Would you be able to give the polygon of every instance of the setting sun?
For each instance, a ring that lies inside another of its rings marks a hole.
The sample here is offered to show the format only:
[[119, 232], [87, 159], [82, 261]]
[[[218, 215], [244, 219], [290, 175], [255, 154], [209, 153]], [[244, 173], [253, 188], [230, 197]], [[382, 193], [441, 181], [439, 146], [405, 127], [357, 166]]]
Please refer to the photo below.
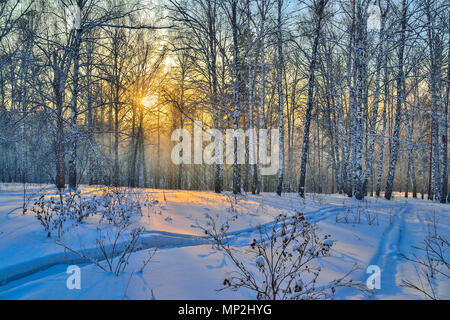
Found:
[[144, 107], [149, 108], [153, 106], [157, 103], [157, 97], [151, 96], [147, 96], [143, 98], [142, 98], [140, 102]]
[[[249, 317], [265, 320], [307, 316], [303, 300], [371, 300], [450, 300], [450, 194], [449, 190], [450, 0], [0, 0], [0, 300], [152, 300], [143, 314], [150, 319], [159, 316], [189, 320]], [[87, 314], [81, 304], [59, 314], [54, 308], [36, 309], [35, 313], [62, 316], [76, 309]], [[338, 315], [335, 304], [328, 309], [314, 303], [312, 317], [319, 317], [325, 308]], [[343, 304], [343, 316], [365, 317]], [[103, 319], [106, 308], [116, 312], [118, 306], [98, 308]], [[174, 299], [157, 310], [154, 303]], [[280, 310], [292, 306], [288, 316], [280, 316]], [[427, 312], [435, 317], [435, 304]], [[125, 312], [131, 318], [134, 305]], [[405, 307], [397, 308], [404, 319]], [[248, 299], [262, 302], [233, 302]], [[378, 307], [380, 314], [391, 312]]]

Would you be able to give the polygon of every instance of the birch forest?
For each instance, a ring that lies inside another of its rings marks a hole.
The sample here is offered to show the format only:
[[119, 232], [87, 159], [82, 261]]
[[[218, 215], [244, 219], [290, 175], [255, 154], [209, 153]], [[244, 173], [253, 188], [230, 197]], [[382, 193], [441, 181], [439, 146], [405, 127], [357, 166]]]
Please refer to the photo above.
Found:
[[[308, 194], [341, 194], [361, 200], [367, 197], [413, 197], [445, 203], [450, 200], [448, 170], [448, 113], [450, 82], [450, 3], [444, 0], [95, 0], [1, 0], [0, 5], [0, 182], [52, 184], [59, 189], [76, 189], [81, 185], [97, 185], [242, 193], [297, 193], [301, 198]], [[234, 139], [234, 150], [244, 151], [244, 163], [239, 163], [236, 153], [233, 163], [206, 163], [202, 160], [175, 164], [171, 157], [174, 148], [183, 139], [173, 139], [173, 132], [181, 128], [193, 134], [199, 122], [202, 130], [275, 130], [279, 144], [279, 169], [272, 175], [261, 174], [267, 164], [251, 162], [254, 155], [248, 138], [242, 146]]]

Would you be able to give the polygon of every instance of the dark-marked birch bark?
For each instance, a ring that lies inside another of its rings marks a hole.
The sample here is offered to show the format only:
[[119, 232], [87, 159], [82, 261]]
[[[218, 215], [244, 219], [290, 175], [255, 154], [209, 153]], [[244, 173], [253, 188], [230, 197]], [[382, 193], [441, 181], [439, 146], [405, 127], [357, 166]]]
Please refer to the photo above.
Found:
[[[70, 139], [69, 152], [68, 167], [69, 188], [73, 190], [77, 190], [77, 158], [78, 136], [77, 119], [78, 121], [78, 105], [79, 83], [80, 54], [80, 48], [82, 40], [82, 31], [81, 26], [74, 30], [75, 35], [73, 44], [71, 49], [73, 64], [73, 72], [71, 106], [70, 127]], [[78, 6], [82, 11], [83, 7], [83, 1], [78, 1]]]
[[[207, 0], [207, 24], [209, 48], [210, 57], [211, 65], [210, 70], [212, 81], [212, 99], [213, 117], [213, 121], [215, 128], [219, 127], [218, 93], [217, 59], [217, 48], [216, 29], [217, 7], [217, 0]], [[223, 169], [222, 165], [219, 160], [215, 165], [214, 180], [214, 188], [216, 193], [221, 193], [223, 188]]]
[[441, 201], [441, 185], [440, 164], [441, 160], [440, 156], [439, 121], [439, 106], [440, 94], [438, 93], [441, 75], [442, 43], [436, 24], [436, 16], [432, 1], [427, 1], [425, 4], [425, 13], [427, 20], [427, 35], [430, 63], [429, 84], [431, 95], [432, 106], [431, 115], [432, 120], [431, 125], [431, 129], [432, 137], [431, 142], [432, 146], [431, 159], [432, 166], [431, 179], [432, 198], [438, 201]]
[[385, 53], [384, 50], [385, 32], [384, 34], [387, 10], [381, 12], [380, 23], [380, 28], [379, 33], [378, 50], [376, 58], [376, 71], [374, 104], [373, 108], [372, 119], [371, 128], [370, 126], [369, 145], [367, 155], [365, 172], [363, 186], [363, 193], [366, 194], [369, 177], [371, 175], [373, 162], [373, 157], [375, 146], [375, 140], [376, 126], [378, 118], [378, 113], [380, 101], [381, 91], [381, 75], [384, 57]]
[[283, 49], [282, 26], [282, 12], [283, 0], [277, 0], [277, 48], [278, 62], [277, 66], [278, 86], [278, 103], [279, 111], [278, 109], [279, 117], [279, 172], [278, 177], [277, 188], [276, 192], [280, 197], [283, 190], [284, 168], [284, 108], [283, 104], [284, 100], [283, 95]]
[[317, 65], [317, 59], [319, 43], [325, 10], [328, 0], [318, 0], [313, 2], [313, 6], [315, 22], [313, 43], [309, 65], [308, 90], [306, 113], [304, 127], [304, 131], [302, 147], [302, 152], [300, 170], [300, 174], [298, 190], [300, 197], [305, 198], [305, 189], [306, 173], [309, 148], [309, 139], [313, 105], [315, 80], [315, 72]]
[[450, 12], [448, 13], [447, 28], [447, 34], [449, 37], [448, 42], [447, 65], [446, 91], [445, 95], [443, 124], [442, 143], [442, 157], [443, 155], [442, 164], [443, 165], [442, 180], [441, 203], [445, 203], [450, 202], [450, 194], [448, 190], [448, 111], [450, 88], [450, 22]]
[[[256, 146], [255, 144], [257, 137], [253, 136], [255, 127], [254, 124], [254, 99], [255, 77], [255, 73], [253, 53], [253, 39], [251, 29], [251, 22], [252, 16], [251, 9], [250, 0], [247, 0], [246, 6], [247, 14], [247, 47], [248, 81], [248, 106], [249, 110], [248, 119], [248, 128], [252, 136], [249, 137], [249, 143], [253, 144], [250, 147], [247, 143], [247, 161], [249, 158], [253, 160], [253, 162], [257, 159], [256, 150]], [[251, 163], [253, 164], [247, 166], [246, 170], [250, 170], [250, 187], [252, 194], [256, 194], [257, 184], [257, 167], [256, 163]], [[248, 174], [246, 172], [246, 177]]]
[[367, 83], [366, 79], [367, 67], [367, 7], [365, 4], [358, 1], [357, 8], [357, 14], [355, 50], [356, 93], [356, 106], [354, 124], [354, 131], [351, 136], [354, 136], [353, 167], [354, 193], [356, 199], [361, 200], [365, 197], [365, 191], [363, 186], [362, 167], [362, 157], [364, 134], [365, 114], [365, 110], [367, 110]]
[[388, 99], [389, 86], [388, 71], [388, 62], [387, 64], [388, 59], [386, 55], [384, 55], [383, 60], [383, 101], [382, 124], [382, 129], [379, 146], [379, 156], [377, 168], [377, 178], [375, 194], [379, 198], [381, 194], [382, 180], [383, 168], [384, 158], [385, 144], [386, 138], [385, 138], [387, 127], [387, 113], [389, 100]]
[[[269, 9], [270, 2], [267, 0], [261, 0], [257, 2], [260, 18], [260, 60], [260, 77], [261, 81], [260, 88], [260, 98], [259, 115], [258, 128], [260, 132], [265, 126], [265, 114], [266, 92], [265, 88], [266, 84], [266, 73], [265, 50], [265, 46], [266, 28], [265, 28], [267, 13]], [[258, 156], [259, 160], [258, 165], [257, 184], [255, 193], [259, 195], [262, 190], [262, 168], [263, 164], [260, 157]], [[258, 155], [262, 154], [260, 148], [261, 143], [258, 143]]]
[[408, 5], [407, 0], [402, 0], [402, 5], [400, 23], [400, 36], [398, 50], [398, 72], [396, 81], [397, 91], [394, 130], [392, 139], [390, 159], [387, 180], [385, 196], [386, 200], [391, 200], [393, 191], [394, 182], [396, 165], [398, 160], [400, 127], [402, 115], [402, 106], [404, 98], [404, 52], [406, 40], [407, 15], [408, 11]]
[[354, 123], [356, 103], [355, 90], [354, 86], [352, 82], [354, 65], [353, 60], [355, 60], [353, 47], [355, 42], [356, 18], [356, 5], [355, 0], [351, 0], [351, 18], [350, 27], [348, 32], [349, 40], [347, 50], [347, 60], [346, 65], [347, 69], [346, 74], [346, 82], [349, 94], [348, 102], [349, 102], [348, 112], [349, 114], [347, 118], [348, 126], [347, 130], [348, 134], [346, 153], [344, 152], [345, 163], [344, 167], [345, 181], [345, 191], [348, 197], [353, 197], [353, 180], [352, 175], [354, 164], [353, 162], [355, 158], [355, 130]]
[[[239, 0], [231, 0], [231, 12], [229, 12], [229, 16], [232, 30], [233, 40], [234, 66], [234, 108], [232, 118], [233, 116], [233, 127], [236, 132], [239, 128], [239, 124], [241, 112], [241, 65], [239, 45], [239, 35], [238, 12], [238, 6]], [[233, 194], [241, 194], [241, 179], [240, 166], [238, 162], [238, 141], [236, 136], [233, 141], [234, 146], [233, 181]]]

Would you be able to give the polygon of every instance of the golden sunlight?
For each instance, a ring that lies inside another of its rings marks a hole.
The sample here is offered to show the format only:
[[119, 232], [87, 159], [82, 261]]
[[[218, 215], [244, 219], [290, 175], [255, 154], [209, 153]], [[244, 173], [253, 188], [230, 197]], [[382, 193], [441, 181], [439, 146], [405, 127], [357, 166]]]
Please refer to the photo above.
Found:
[[153, 106], [157, 103], [157, 97], [153, 96], [145, 96], [145, 97], [141, 99], [141, 103], [144, 107], [149, 108]]

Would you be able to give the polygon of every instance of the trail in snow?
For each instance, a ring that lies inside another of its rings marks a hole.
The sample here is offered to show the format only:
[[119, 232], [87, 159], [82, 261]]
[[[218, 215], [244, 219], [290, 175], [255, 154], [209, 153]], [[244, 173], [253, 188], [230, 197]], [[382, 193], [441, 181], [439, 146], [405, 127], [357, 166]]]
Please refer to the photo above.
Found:
[[[85, 264], [90, 264], [91, 262], [72, 252], [61, 252], [41, 257], [19, 264], [13, 265], [6, 268], [0, 269], [0, 291], [4, 285], [40, 272], [58, 265]], [[161, 231], [145, 231], [140, 241], [138, 249], [136, 252], [155, 248], [159, 249], [164, 248], [176, 248], [203, 245], [211, 243], [211, 238], [207, 237], [200, 237]], [[238, 245], [240, 239], [244, 234], [244, 245], [248, 245], [248, 236], [254, 232], [260, 227], [264, 229], [272, 228], [274, 223], [271, 222], [263, 225], [227, 233], [227, 237], [231, 244]], [[91, 248], [78, 251], [79, 253], [92, 259], [101, 262], [104, 258], [101, 252], [98, 248]], [[340, 208], [326, 209], [308, 213], [308, 217], [320, 213], [316, 218], [310, 219], [313, 223], [324, 219], [329, 216], [323, 216], [327, 213], [331, 213]], [[123, 251], [124, 243], [119, 243], [116, 249], [116, 256], [119, 256]], [[111, 245], [106, 247], [107, 251], [111, 252]]]
[[[398, 260], [402, 258], [399, 257], [403, 232], [406, 232], [405, 227], [405, 214], [410, 211], [408, 204], [405, 207], [400, 209], [395, 215], [391, 225], [384, 231], [377, 250], [370, 262], [370, 265], [375, 265], [381, 267], [381, 285], [388, 283], [391, 285], [396, 283], [397, 265]], [[397, 292], [390, 292], [390, 294], [400, 293], [397, 286], [392, 286]]]
[[[59, 265], [86, 264], [91, 264], [91, 262], [72, 252], [62, 252], [44, 256], [18, 264], [9, 266], [0, 270], [0, 292], [2, 291], [2, 287], [10, 282], [19, 280], [44, 271]], [[203, 245], [211, 243], [210, 237], [203, 237], [180, 234], [162, 231], [145, 231], [140, 241], [137, 252], [149, 249], [176, 248]], [[238, 246], [243, 245], [249, 245], [248, 237], [260, 228], [265, 229], [269, 229], [273, 227], [274, 222], [270, 222], [260, 226], [256, 226], [236, 231], [229, 232], [226, 236], [232, 245]], [[328, 218], [343, 208], [332, 206], [328, 207], [307, 213], [306, 216], [312, 222], [318, 222]], [[79, 252], [92, 259], [98, 261], [104, 260], [104, 257], [98, 248], [82, 249]], [[123, 252], [124, 243], [120, 243], [117, 247], [116, 257]], [[111, 246], [107, 246], [107, 250], [111, 251]]]
[[[360, 248], [345, 247], [346, 251], [336, 251], [336, 255], [347, 261], [354, 261], [369, 265], [379, 265], [382, 271], [382, 286], [388, 290], [383, 290], [374, 298], [383, 298], [405, 294], [397, 284], [402, 274], [403, 261], [399, 254], [410, 248], [411, 243], [417, 244], [417, 238], [421, 240], [426, 232], [423, 220], [415, 209], [429, 203], [394, 201], [388, 203], [372, 199], [362, 204], [353, 200], [331, 196], [319, 198], [306, 204], [294, 196], [288, 195], [284, 198], [265, 196], [249, 196], [239, 201], [240, 209], [245, 209], [248, 214], [243, 216], [251, 220], [240, 221], [240, 227], [229, 232], [227, 236], [233, 246], [244, 246], [248, 244], [251, 236], [258, 230], [258, 225], [263, 228], [271, 228], [273, 224], [273, 217], [276, 213], [302, 211], [311, 222], [322, 223], [325, 228], [332, 226], [342, 231], [346, 229], [350, 237], [353, 233], [358, 240], [355, 245], [367, 245], [366, 239], [375, 236], [373, 250], [368, 253], [368, 259], [361, 260]], [[165, 229], [145, 231], [139, 245], [139, 251], [155, 248], [164, 249], [169, 248], [200, 247], [211, 243], [211, 239], [198, 235], [184, 233], [188, 228], [186, 221], [195, 221], [205, 214], [198, 212], [215, 213], [220, 215], [229, 214], [224, 209], [228, 204], [226, 198], [209, 193], [179, 191], [181, 192], [162, 193], [167, 200], [161, 201], [161, 221], [168, 215], [179, 224], [172, 229], [170, 223]], [[87, 261], [72, 253], [57, 252], [0, 268], [0, 294], [41, 278], [52, 277], [64, 271], [64, 267], [70, 264], [82, 264], [86, 266]], [[364, 208], [368, 210], [386, 213], [388, 208], [396, 212], [391, 225], [386, 223], [373, 227], [353, 225], [336, 224], [333, 218], [336, 214], [349, 208]], [[15, 236], [27, 228], [23, 224], [14, 230], [0, 230], [0, 236]], [[101, 255], [96, 248], [86, 249], [85, 254], [97, 260], [101, 259]], [[214, 267], [207, 265], [207, 269], [223, 269], [225, 260], [223, 261]], [[417, 216], [418, 221], [414, 223], [406, 219]], [[14, 197], [14, 192], [8, 192], [8, 198]], [[8, 205], [15, 206], [14, 201], [9, 199]], [[416, 229], [420, 229], [420, 234], [412, 234]], [[20, 217], [9, 217], [5, 219], [20, 219]], [[447, 210], [441, 210], [444, 215], [450, 212]], [[435, 205], [436, 210], [443, 208]], [[448, 215], [444, 217], [448, 223]], [[250, 227], [244, 227], [248, 222]], [[179, 227], [184, 223], [184, 229]], [[256, 211], [258, 215], [251, 215]], [[366, 280], [363, 275], [361, 281]], [[266, 214], [265, 218], [259, 215]], [[370, 234], [363, 233], [368, 230]], [[448, 231], [448, 226], [443, 227]]]
[[[0, 292], [2, 291], [2, 287], [10, 282], [24, 278], [34, 274], [59, 265], [92, 264], [80, 255], [72, 252], [60, 252], [35, 259], [19, 264], [10, 266], [6, 268], [0, 269]], [[184, 235], [180, 235], [152, 232], [148, 234], [154, 233], [154, 235], [141, 237], [137, 252], [154, 248], [160, 249], [165, 248], [186, 247], [190, 246], [203, 245], [209, 243], [208, 240], [198, 237]], [[97, 248], [79, 250], [79, 253], [96, 261], [103, 261], [104, 257], [101, 251]], [[124, 243], [119, 243], [116, 248], [116, 256], [122, 255], [124, 248]], [[112, 250], [112, 245], [107, 245], [106, 249], [109, 254]]]

